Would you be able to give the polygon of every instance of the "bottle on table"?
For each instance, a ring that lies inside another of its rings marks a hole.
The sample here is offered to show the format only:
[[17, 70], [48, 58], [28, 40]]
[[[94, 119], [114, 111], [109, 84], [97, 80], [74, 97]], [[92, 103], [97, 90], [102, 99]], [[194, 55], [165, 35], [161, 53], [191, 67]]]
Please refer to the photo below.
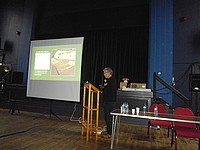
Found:
[[146, 113], [146, 109], [147, 109], [146, 103], [144, 103], [143, 106], [143, 112]]
[[156, 115], [158, 115], [158, 109], [157, 105], [155, 105], [154, 110], [154, 115], [158, 116]]
[[129, 111], [129, 107], [128, 102], [125, 102], [124, 105], [124, 111], [127, 115]]

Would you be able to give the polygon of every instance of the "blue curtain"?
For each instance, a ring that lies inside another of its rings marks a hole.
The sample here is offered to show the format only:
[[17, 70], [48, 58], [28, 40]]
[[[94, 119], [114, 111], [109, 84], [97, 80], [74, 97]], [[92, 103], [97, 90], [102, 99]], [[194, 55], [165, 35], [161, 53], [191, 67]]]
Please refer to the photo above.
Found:
[[[150, 30], [149, 37], [149, 60], [148, 65], [149, 63], [148, 70], [148, 87], [152, 89], [153, 89], [153, 73], [155, 72], [159, 73], [161, 78], [171, 85], [172, 81], [172, 73], [173, 67], [172, 69], [173, 59], [173, 0], [151, 0], [150, 9], [150, 27], [149, 32]], [[169, 90], [164, 88], [162, 85], [157, 82], [157, 96], [162, 98], [171, 105], [172, 105], [172, 94]]]

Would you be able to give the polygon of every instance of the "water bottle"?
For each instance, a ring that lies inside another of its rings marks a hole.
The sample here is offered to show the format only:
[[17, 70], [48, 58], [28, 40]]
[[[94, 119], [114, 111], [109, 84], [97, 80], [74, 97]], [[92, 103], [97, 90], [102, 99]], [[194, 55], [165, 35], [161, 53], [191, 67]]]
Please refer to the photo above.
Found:
[[146, 103], [144, 103], [143, 108], [143, 112], [146, 113], [146, 107], [147, 109]]
[[128, 102], [125, 102], [124, 109], [125, 109], [125, 113], [128, 114], [129, 110], [129, 107]]
[[155, 105], [154, 110], [154, 115], [158, 116], [156, 115], [158, 115], [158, 109], [157, 105]]

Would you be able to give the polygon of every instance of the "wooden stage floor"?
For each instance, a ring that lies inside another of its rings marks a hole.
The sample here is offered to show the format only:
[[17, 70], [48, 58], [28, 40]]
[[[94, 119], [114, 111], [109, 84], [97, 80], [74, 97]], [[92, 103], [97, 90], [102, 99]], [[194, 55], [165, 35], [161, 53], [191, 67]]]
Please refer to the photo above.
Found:
[[[77, 121], [70, 121], [70, 118], [65, 116], [59, 116], [63, 121], [58, 120], [55, 116], [52, 116], [52, 119], [49, 119], [49, 114], [43, 114], [27, 112], [22, 111], [18, 114], [17, 112], [12, 115], [8, 113], [8, 109], [0, 109], [0, 150], [110, 150], [110, 139], [106, 139], [100, 136], [98, 141], [95, 140], [95, 136], [91, 135], [88, 143], [86, 140], [86, 136], [81, 136], [81, 124]], [[170, 148], [171, 136], [169, 139], [167, 136], [167, 129], [162, 128], [158, 131], [155, 127], [151, 129], [151, 135], [150, 139], [147, 135], [147, 126], [143, 125], [138, 125], [121, 123], [120, 130], [119, 143], [114, 143], [114, 150], [171, 150], [175, 147]], [[178, 149], [183, 150], [194, 150], [198, 148], [198, 139], [184, 138], [179, 138], [178, 143]], [[101, 128], [104, 124], [104, 122], [100, 121]]]

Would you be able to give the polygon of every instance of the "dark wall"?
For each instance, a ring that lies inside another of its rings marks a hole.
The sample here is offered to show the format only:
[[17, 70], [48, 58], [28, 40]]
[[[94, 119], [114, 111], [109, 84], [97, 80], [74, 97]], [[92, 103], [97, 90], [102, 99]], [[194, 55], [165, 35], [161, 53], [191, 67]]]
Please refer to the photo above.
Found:
[[[7, 0], [0, 5], [0, 27], [1, 47], [5, 49], [6, 56], [5, 63], [12, 63], [15, 71], [18, 68], [24, 68], [26, 70], [24, 76], [27, 76], [27, 70], [28, 62], [22, 61], [19, 64], [19, 59], [27, 58], [29, 51], [28, 45], [30, 44], [30, 39], [40, 39], [57, 38], [79, 36], [84, 34], [87, 32], [101, 32], [108, 31], [109, 33], [115, 30], [129, 31], [126, 29], [139, 28], [140, 30], [145, 29], [145, 35], [140, 35], [145, 37], [146, 51], [148, 51], [148, 28], [149, 0], [143, 0], [137, 1], [127, 0], [126, 2], [109, 0], [105, 1], [96, 1], [92, 3], [90, 0], [82, 1], [78, 0], [70, 1], [67, 5], [62, 1], [54, 0], [50, 1], [44, 0], [38, 0], [36, 5], [31, 5], [31, 0]], [[37, 111], [40, 107], [45, 108], [42, 103], [47, 104], [47, 110], [49, 107], [49, 102], [44, 100], [36, 100], [37, 105], [33, 104], [34, 99], [29, 99], [21, 102], [20, 105], [25, 104], [25, 108], [20, 107], [23, 110]], [[53, 107], [60, 111], [57, 113], [61, 114], [67, 110], [68, 112], [72, 112], [74, 104], [67, 102], [63, 106], [62, 102], [56, 101]], [[23, 31], [20, 35], [16, 35], [16, 31]], [[140, 57], [140, 60], [147, 58], [146, 53], [144, 57]], [[134, 58], [129, 57], [129, 59], [136, 59], [137, 56]], [[137, 43], [141, 46], [143, 43]], [[28, 8], [31, 6], [36, 8]], [[143, 61], [139, 64], [143, 65]], [[136, 51], [141, 51], [141, 48]], [[34, 15], [30, 14], [34, 12]], [[28, 34], [32, 32], [32, 35]]]
[[1, 1], [0, 11], [1, 9], [0, 18], [0, 26], [1, 48], [4, 49], [5, 53], [5, 63], [11, 64], [13, 65], [13, 69], [16, 70], [18, 54], [17, 50], [18, 51], [21, 44], [20, 42], [21, 38], [19, 34], [18, 36], [16, 33], [16, 31], [21, 31], [22, 27], [22, 23], [24, 14], [24, 0], [10, 0], [2, 2]]
[[[132, 1], [123, 2], [116, 1], [112, 2], [112, 1], [88, 3], [86, 1], [82, 2], [75, 0], [67, 5], [65, 5], [61, 2], [57, 3], [59, 1], [48, 1], [44, 0], [42, 1], [38, 1], [35, 23], [32, 37], [35, 39], [69, 37], [73, 35], [79, 35], [83, 32], [94, 30], [125, 28], [136, 26], [148, 26], [148, 22], [146, 16], [148, 6], [147, 1], [143, 1], [132, 3]], [[191, 72], [191, 64], [200, 61], [200, 41], [199, 43], [200, 35], [200, 0], [195, 0], [191, 1], [185, 0], [174, 0], [174, 35], [173, 72], [176, 83], [176, 88], [189, 98], [192, 99], [191, 92], [189, 92], [189, 75]], [[17, 30], [22, 31], [22, 23], [24, 20], [24, 12], [25, 0], [8, 0], [0, 3], [0, 27], [1, 47], [5, 50], [6, 54], [5, 63], [12, 63], [15, 71], [17, 67], [18, 50], [21, 46], [21, 36], [15, 34]], [[182, 105], [183, 103], [180, 99], [175, 96], [173, 98], [173, 105], [178, 106]], [[184, 16], [188, 17], [186, 21], [181, 20]]]
[[[118, 1], [112, 2], [112, 1], [88, 3], [86, 1], [78, 3], [80, 1], [71, 1], [67, 6], [54, 0], [47, 3], [47, 0], [42, 1], [38, 1], [34, 30], [33, 39], [53, 38], [62, 37], [69, 37], [73, 35], [79, 35], [83, 32], [94, 30], [125, 28], [136, 26], [148, 26], [148, 22], [145, 15], [147, 12], [148, 5], [146, 0], [134, 3], [129, 1], [122, 3]], [[191, 1], [185, 0], [174, 0], [174, 35], [173, 72], [176, 83], [176, 88], [189, 98], [192, 99], [191, 92], [189, 92], [189, 75], [191, 72], [191, 64], [200, 61], [200, 41], [199, 43], [200, 35], [200, 0], [195, 0]], [[15, 34], [17, 30], [22, 31], [22, 23], [24, 20], [24, 10], [25, 0], [8, 0], [0, 3], [0, 27], [1, 47], [5, 50], [6, 54], [5, 63], [12, 63], [15, 71], [17, 67], [18, 50], [21, 46], [21, 36]], [[180, 99], [174, 96], [173, 99], [173, 105], [178, 106], [182, 105], [183, 103]], [[186, 21], [181, 20], [184, 16], [188, 17]]]
[[[173, 70], [176, 83], [175, 87], [179, 90], [186, 96], [192, 100], [191, 93], [189, 90], [189, 75], [191, 72], [191, 64], [195, 63], [200, 61], [200, 19], [199, 21], [200, 15], [200, 1], [198, 0], [189, 1], [187, 0], [174, 0], [174, 43]], [[183, 102], [178, 98], [174, 96], [173, 101], [173, 102], [175, 106], [179, 106], [183, 105]], [[183, 19], [183, 17], [187, 18], [185, 22]]]

